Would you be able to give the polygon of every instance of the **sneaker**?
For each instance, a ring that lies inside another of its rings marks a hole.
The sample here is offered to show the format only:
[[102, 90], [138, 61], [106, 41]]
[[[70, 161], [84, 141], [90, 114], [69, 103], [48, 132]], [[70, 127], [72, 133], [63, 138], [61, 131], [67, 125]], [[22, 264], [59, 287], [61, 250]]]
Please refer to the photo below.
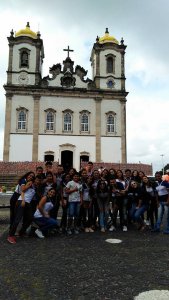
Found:
[[42, 239], [45, 238], [45, 237], [41, 231], [42, 230], [37, 229], [36, 228], [35, 233], [38, 237]]
[[74, 229], [74, 232], [75, 234], [79, 234], [79, 230], [78, 229]]
[[105, 233], [105, 228], [103, 226], [101, 229], [102, 234], [103, 233]]
[[110, 232], [115, 231], [116, 231], [116, 229], [113, 224], [109, 229]]
[[89, 232], [93, 233], [95, 231], [91, 228], [88, 228]]
[[86, 227], [84, 231], [87, 233], [89, 233], [89, 231], [90, 233], [89, 228]]
[[146, 226], [150, 226], [150, 222], [147, 220], [145, 221], [144, 222]]
[[72, 235], [72, 233], [71, 229], [67, 229], [67, 235]]
[[13, 236], [8, 236], [7, 241], [12, 244], [15, 244], [16, 242], [16, 238]]
[[128, 228], [127, 230], [127, 226], [123, 226], [123, 232], [127, 232]]

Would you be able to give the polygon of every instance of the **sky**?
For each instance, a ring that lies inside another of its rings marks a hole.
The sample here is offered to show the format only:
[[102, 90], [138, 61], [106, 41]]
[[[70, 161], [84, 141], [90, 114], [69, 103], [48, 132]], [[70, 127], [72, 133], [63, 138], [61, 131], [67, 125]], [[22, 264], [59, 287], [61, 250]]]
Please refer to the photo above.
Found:
[[39, 30], [44, 43], [45, 58], [43, 68], [43, 76], [49, 75], [49, 68], [57, 63], [62, 63], [65, 58], [66, 53], [62, 50], [68, 46], [75, 51], [71, 55], [72, 60], [74, 60], [76, 65], [80, 65], [88, 71], [87, 77], [91, 78], [90, 56], [92, 48], [97, 36], [103, 36], [105, 32], [105, 28], [108, 27], [110, 35], [113, 35], [119, 42], [123, 36], [124, 42], [127, 46], [125, 60], [126, 89], [129, 93], [127, 97], [127, 160], [131, 163], [145, 163], [153, 165], [153, 172], [160, 170], [169, 162], [169, 58], [168, 54], [169, 44], [169, 36], [168, 32], [169, 24], [169, 0], [91, 0], [52, 0], [48, 1], [44, 0], [31, 0], [24, 2], [21, 0], [0, 0], [0, 7], [0, 122], [0, 160], [3, 160], [3, 143], [5, 108], [5, 93], [3, 86], [7, 80], [6, 72], [8, 65], [8, 51], [9, 51], [7, 38], [10, 34], [11, 29], [15, 31], [25, 28], [26, 23], [29, 21], [31, 29], [36, 32]]

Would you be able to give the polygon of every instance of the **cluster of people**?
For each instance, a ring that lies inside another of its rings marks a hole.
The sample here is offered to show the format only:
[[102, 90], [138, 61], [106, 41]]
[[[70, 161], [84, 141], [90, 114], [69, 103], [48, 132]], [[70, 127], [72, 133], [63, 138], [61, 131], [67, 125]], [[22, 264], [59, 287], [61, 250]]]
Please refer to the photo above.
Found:
[[[7, 239], [10, 243], [15, 244], [17, 235], [21, 237], [27, 235], [34, 234], [40, 238], [43, 238], [52, 232], [60, 232], [68, 235], [77, 234], [82, 230], [86, 233], [93, 233], [96, 229], [102, 232], [109, 231], [116, 231], [117, 227], [126, 232], [130, 226], [130, 224], [134, 224], [138, 230], [143, 231], [148, 228], [155, 232], [159, 232], [162, 228], [161, 224], [166, 214], [166, 225], [163, 224], [163, 232], [169, 235], [169, 180], [169, 176], [163, 178], [161, 172], [155, 172], [155, 180], [151, 180], [141, 171], [125, 169], [125, 171], [112, 169], [93, 169], [93, 162], [88, 162], [87, 166], [78, 172], [73, 168], [65, 172], [62, 165], [58, 165], [57, 174], [52, 171], [52, 162], [46, 162], [44, 171], [42, 167], [37, 167], [36, 174], [31, 171], [22, 176], [19, 181], [15, 191], [10, 200], [10, 223], [9, 234]], [[59, 219], [58, 212], [62, 212]]]

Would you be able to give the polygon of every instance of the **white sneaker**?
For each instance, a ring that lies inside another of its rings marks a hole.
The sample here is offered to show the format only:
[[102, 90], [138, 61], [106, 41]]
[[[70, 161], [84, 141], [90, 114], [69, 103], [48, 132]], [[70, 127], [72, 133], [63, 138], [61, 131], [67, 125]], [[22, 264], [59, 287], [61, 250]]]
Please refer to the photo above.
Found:
[[35, 233], [38, 237], [42, 239], [45, 238], [45, 237], [41, 231], [42, 230], [37, 229], [36, 228]]
[[109, 229], [110, 232], [115, 231], [117, 229], [112, 225]]
[[145, 224], [146, 226], [150, 226], [150, 222], [147, 220], [146, 219]]
[[87, 233], [89, 233], [89, 231], [90, 233], [89, 228], [86, 227], [84, 231]]
[[127, 230], [127, 226], [123, 226], [123, 232], [127, 232], [128, 228]]
[[103, 232], [105, 232], [105, 228], [103, 226], [101, 229], [101, 232], [105, 233]]

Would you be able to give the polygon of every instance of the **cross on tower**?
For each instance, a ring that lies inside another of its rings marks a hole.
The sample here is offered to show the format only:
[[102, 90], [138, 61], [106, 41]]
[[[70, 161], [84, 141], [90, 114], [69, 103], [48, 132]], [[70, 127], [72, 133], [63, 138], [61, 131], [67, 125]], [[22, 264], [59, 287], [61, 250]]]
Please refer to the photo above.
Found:
[[73, 52], [75, 50], [71, 50], [68, 45], [68, 49], [63, 49], [63, 51], [67, 51], [68, 53], [68, 58], [69, 56], [69, 52]]

